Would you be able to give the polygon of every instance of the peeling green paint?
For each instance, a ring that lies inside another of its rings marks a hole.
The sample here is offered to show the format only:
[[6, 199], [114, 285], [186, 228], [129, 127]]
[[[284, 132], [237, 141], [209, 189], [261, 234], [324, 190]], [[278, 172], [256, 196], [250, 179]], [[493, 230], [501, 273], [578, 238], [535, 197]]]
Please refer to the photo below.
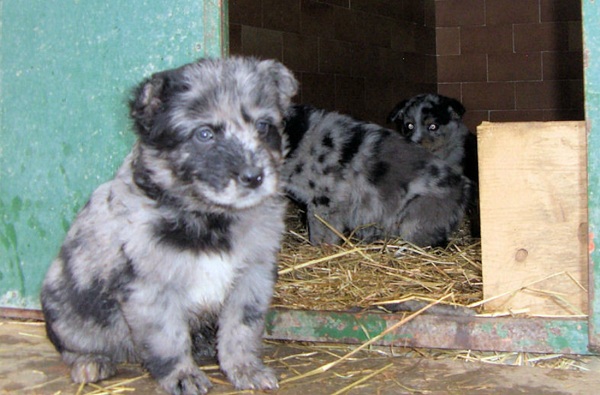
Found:
[[127, 104], [130, 89], [142, 79], [157, 71], [178, 66], [203, 56], [221, 56], [224, 37], [220, 26], [224, 20], [221, 1], [205, 0], [76, 1], [72, 0], [0, 0], [0, 306], [37, 307], [39, 288], [47, 267], [56, 254], [70, 223], [91, 192], [101, 183], [110, 178], [131, 146], [133, 139], [129, 126]]
[[600, 151], [600, 23], [600, 2], [591, 0], [582, 0], [584, 47], [585, 112], [587, 127], [588, 163], [588, 217], [589, 241], [590, 287], [590, 319], [590, 344], [595, 350], [600, 351], [600, 155], [597, 155]]
[[[589, 354], [587, 333], [588, 327], [586, 320], [566, 320], [531, 318], [486, 318], [421, 315], [406, 323], [377, 341], [376, 345], [458, 349], [577, 354]], [[402, 319], [402, 315], [393, 315], [370, 312], [357, 313], [278, 309], [268, 312], [265, 331], [267, 338], [301, 341], [362, 343], [379, 335], [385, 330], [395, 325]]]

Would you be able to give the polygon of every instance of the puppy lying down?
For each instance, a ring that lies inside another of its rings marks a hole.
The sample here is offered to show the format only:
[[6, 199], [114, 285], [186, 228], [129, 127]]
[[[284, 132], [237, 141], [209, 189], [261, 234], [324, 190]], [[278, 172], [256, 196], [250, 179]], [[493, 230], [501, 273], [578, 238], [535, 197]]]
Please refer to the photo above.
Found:
[[363, 122], [343, 114], [322, 110], [306, 105], [295, 105], [288, 110], [284, 132], [290, 146], [282, 174], [286, 189], [295, 201], [306, 207], [310, 243], [338, 243], [342, 240], [330, 227], [345, 236], [352, 235], [361, 240], [370, 241], [382, 238], [400, 237], [419, 246], [436, 246], [446, 244], [450, 236], [461, 223], [471, 191], [470, 181], [448, 164], [421, 146], [410, 141], [393, 131], [372, 123]]
[[280, 190], [279, 174], [283, 159], [282, 119], [298, 84], [286, 67], [274, 61], [260, 61], [250, 58], [231, 58], [200, 61], [153, 75], [138, 86], [130, 105], [137, 141], [113, 180], [98, 187], [76, 218], [44, 280], [41, 298], [48, 336], [71, 369], [72, 380], [82, 383], [99, 381], [115, 374], [117, 363], [139, 361], [170, 394], [205, 394], [212, 384], [195, 363], [202, 357], [216, 354], [222, 370], [238, 389], [273, 389], [278, 387], [276, 376], [260, 359], [261, 337], [276, 275], [276, 257], [284, 224], [285, 201]]

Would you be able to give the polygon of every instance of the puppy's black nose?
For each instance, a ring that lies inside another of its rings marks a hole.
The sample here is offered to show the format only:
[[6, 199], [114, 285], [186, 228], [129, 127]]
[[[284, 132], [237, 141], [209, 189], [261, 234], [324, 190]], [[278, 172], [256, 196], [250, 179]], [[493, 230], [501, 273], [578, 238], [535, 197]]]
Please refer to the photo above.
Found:
[[240, 183], [246, 187], [254, 189], [258, 187], [262, 184], [264, 176], [262, 168], [257, 167], [247, 167], [241, 171], [238, 177]]

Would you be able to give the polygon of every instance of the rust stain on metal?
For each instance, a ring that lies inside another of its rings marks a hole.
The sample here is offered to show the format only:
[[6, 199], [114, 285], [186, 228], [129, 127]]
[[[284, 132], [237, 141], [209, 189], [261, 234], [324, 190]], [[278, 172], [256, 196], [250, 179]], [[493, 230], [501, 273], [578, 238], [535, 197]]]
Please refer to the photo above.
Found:
[[[377, 344], [387, 346], [458, 349], [577, 354], [588, 354], [588, 325], [586, 320], [582, 319], [507, 318], [459, 317], [428, 315], [421, 315], [382, 338]], [[370, 312], [358, 313], [332, 312], [276, 309], [269, 314], [267, 321], [266, 335], [268, 339], [281, 340], [327, 342], [362, 343], [376, 336], [402, 319], [402, 314], [383, 314]]]

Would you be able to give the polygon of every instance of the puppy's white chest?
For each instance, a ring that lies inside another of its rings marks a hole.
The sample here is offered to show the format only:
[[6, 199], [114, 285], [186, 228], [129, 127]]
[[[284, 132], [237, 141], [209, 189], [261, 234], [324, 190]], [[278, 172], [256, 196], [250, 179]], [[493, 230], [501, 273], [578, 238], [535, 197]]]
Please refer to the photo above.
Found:
[[230, 256], [214, 254], [200, 257], [195, 264], [192, 271], [192, 275], [186, 281], [188, 286], [187, 293], [189, 302], [201, 308], [206, 307], [213, 307], [222, 304], [227, 296], [233, 285], [236, 272], [236, 266]]

